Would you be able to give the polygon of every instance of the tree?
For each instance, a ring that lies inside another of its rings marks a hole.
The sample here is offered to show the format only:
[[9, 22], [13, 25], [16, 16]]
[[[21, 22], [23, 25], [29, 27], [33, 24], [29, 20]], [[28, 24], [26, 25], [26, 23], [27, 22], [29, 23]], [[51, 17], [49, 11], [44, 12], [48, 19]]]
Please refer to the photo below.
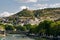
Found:
[[31, 24], [27, 24], [23, 25], [25, 26], [27, 30], [30, 30], [32, 26]]
[[37, 33], [40, 33], [49, 35], [51, 30], [50, 27], [51, 23], [53, 23], [53, 21], [47, 20], [46, 20], [42, 22], [41, 21], [37, 28]]
[[19, 25], [15, 27], [16, 29], [17, 30], [22, 31], [26, 31], [26, 27]]
[[5, 25], [5, 30], [14, 30], [14, 26], [10, 25], [6, 24], [8, 25]]
[[56, 22], [57, 26], [57, 35], [60, 35], [60, 21], [58, 21]]
[[52, 29], [51, 34], [55, 36], [60, 35], [60, 21], [58, 21], [51, 24], [51, 31]]
[[29, 31], [31, 32], [29, 33], [35, 33], [36, 35], [36, 29], [37, 25], [33, 25], [31, 26]]

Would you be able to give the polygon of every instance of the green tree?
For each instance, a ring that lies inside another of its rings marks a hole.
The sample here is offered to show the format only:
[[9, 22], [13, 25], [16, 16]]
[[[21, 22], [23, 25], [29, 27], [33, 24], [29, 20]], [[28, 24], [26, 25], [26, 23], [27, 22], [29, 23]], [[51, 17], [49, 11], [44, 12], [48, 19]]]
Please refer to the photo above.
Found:
[[30, 24], [26, 24], [24, 25], [28, 31], [29, 30], [31, 30], [29, 29], [33, 26]]
[[26, 27], [19, 25], [15, 27], [17, 31], [18, 30], [21, 31], [25, 31], [26, 29]]
[[54, 23], [52, 22], [54, 21], [46, 20], [42, 22], [41, 21], [37, 28], [37, 33], [40, 33], [49, 35], [51, 30], [50, 25], [52, 24], [50, 23]]
[[14, 30], [14, 26], [12, 25], [7, 25], [9, 24], [5, 25], [5, 30]]
[[51, 34], [55, 36], [60, 35], [60, 21], [58, 21], [51, 24]]
[[36, 29], [37, 25], [33, 25], [31, 26], [29, 31], [31, 32], [29, 33], [36, 33]]

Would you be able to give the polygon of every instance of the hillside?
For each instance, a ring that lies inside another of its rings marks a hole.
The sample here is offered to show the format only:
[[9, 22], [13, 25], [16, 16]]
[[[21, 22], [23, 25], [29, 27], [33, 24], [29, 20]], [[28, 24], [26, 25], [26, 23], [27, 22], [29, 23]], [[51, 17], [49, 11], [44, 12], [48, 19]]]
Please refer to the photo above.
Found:
[[21, 11], [11, 16], [7, 17], [0, 18], [0, 21], [6, 21], [6, 23], [12, 23], [14, 24], [25, 23], [23, 22], [28, 23], [26, 22], [32, 19], [34, 21], [35, 18], [38, 18], [40, 21], [43, 20], [47, 19], [54, 20], [60, 19], [60, 8], [47, 8], [45, 9], [33, 10], [24, 9]]
[[59, 17], [60, 13], [60, 8], [47, 8], [45, 9], [33, 10], [23, 9], [23, 10], [19, 12], [14, 15], [13, 16], [26, 17], [34, 17], [32, 16], [36, 17], [47, 16], [57, 16], [58, 15]]

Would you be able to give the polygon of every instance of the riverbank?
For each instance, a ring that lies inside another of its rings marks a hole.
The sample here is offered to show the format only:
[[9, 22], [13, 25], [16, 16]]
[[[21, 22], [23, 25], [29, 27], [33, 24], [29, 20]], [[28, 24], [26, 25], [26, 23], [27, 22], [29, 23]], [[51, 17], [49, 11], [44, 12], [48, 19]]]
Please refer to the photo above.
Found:
[[47, 39], [54, 38], [60, 38], [60, 36], [56, 36], [56, 37], [52, 35], [48, 36], [47, 35], [43, 36], [42, 34], [42, 36], [38, 34], [33, 34], [28, 32], [22, 31], [5, 31], [1, 33], [0, 36], [4, 36], [2, 37], [7, 36], [9, 35], [7, 34], [22, 34], [24, 35], [20, 37], [24, 37], [35, 38], [49, 38]]
[[[7, 34], [7, 35], [3, 36], [3, 34], [0, 34], [0, 37], [3, 37], [4, 38], [5, 37], [6, 40], [6, 37], [7, 37], [7, 40], [9, 36], [9, 39], [12, 38], [11, 40], [13, 39], [13, 40], [17, 38], [17, 39], [25, 39], [26, 38], [26, 39], [34, 39], [34, 40], [55, 40], [55, 39], [59, 39], [60, 40], [60, 38], [51, 38], [50, 37], [48, 38], [49, 37], [39, 36], [39, 37], [36, 37], [36, 36], [28, 36], [24, 34]], [[13, 38], [15, 38], [13, 39]]]
[[5, 37], [7, 35], [3, 34], [0, 34], [0, 37]]

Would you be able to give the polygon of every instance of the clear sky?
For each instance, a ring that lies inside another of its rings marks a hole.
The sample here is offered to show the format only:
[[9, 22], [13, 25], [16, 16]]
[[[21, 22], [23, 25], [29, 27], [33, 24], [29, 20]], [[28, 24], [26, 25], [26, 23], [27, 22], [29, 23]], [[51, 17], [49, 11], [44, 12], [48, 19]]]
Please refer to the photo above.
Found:
[[14, 14], [19, 11], [21, 11], [21, 10], [26, 8], [31, 9], [40, 9], [47, 8], [60, 7], [60, 0], [0, 0], [0, 17], [7, 16]]

